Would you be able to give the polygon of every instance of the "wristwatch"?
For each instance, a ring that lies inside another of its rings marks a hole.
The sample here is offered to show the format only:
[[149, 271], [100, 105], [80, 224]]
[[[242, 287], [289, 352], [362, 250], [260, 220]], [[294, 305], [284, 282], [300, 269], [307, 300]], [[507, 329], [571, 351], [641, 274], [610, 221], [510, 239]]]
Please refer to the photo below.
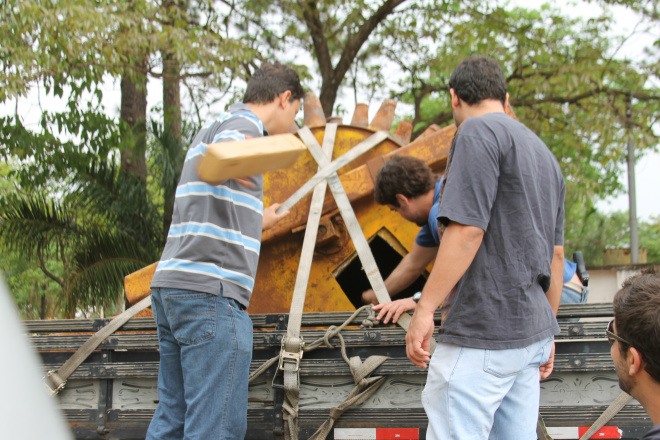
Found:
[[414, 293], [412, 297], [415, 303], [418, 303], [422, 295], [422, 292], [420, 291], [415, 293]]

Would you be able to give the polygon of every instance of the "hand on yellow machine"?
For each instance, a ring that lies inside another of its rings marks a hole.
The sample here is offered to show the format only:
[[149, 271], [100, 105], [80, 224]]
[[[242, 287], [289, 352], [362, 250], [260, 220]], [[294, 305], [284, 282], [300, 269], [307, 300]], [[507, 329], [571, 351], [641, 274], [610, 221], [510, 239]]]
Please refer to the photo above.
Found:
[[280, 207], [281, 203], [275, 203], [264, 209], [263, 216], [262, 230], [266, 230], [272, 227], [281, 219], [290, 213], [289, 209], [279, 214], [275, 211]]

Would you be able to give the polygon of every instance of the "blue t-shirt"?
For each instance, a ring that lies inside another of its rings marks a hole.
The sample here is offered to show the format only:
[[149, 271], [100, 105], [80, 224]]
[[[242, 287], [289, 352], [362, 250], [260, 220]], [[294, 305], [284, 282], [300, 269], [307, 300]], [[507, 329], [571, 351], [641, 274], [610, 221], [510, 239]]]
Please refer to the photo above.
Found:
[[438, 232], [438, 227], [437, 218], [441, 184], [442, 184], [442, 178], [436, 182], [432, 207], [429, 214], [427, 223], [420, 230], [415, 241], [419, 245], [425, 247], [438, 247], [440, 243]]
[[563, 283], [570, 281], [576, 272], [577, 264], [574, 262], [567, 259], [565, 259], [564, 270], [563, 279]]

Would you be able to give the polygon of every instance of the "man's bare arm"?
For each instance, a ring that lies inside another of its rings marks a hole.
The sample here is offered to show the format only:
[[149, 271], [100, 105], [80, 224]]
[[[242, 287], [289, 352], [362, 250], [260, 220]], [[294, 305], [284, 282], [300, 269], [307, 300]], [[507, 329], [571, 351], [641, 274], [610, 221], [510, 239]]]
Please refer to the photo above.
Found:
[[551, 284], [546, 296], [554, 312], [555, 316], [557, 316], [559, 306], [561, 298], [563, 283], [564, 257], [564, 246], [555, 246], [551, 266]]
[[406, 338], [408, 358], [417, 366], [425, 367], [430, 360], [430, 340], [434, 327], [433, 314], [470, 266], [483, 240], [484, 230], [477, 227], [464, 225], [452, 222], [447, 226], [442, 239], [433, 269], [425, 286], [420, 300], [416, 307]]
[[[563, 246], [554, 246], [553, 258], [551, 264], [551, 285], [546, 295], [556, 317], [557, 315], [561, 297], [563, 284], [564, 250]], [[540, 367], [540, 379], [543, 380], [550, 376], [554, 367], [555, 346], [553, 341], [550, 357], [546, 363]]]
[[[420, 246], [415, 242], [412, 249], [401, 261], [388, 277], [385, 281], [385, 286], [391, 298], [395, 296], [412, 284], [432, 261], [437, 256], [438, 247], [428, 247]], [[374, 291], [370, 289], [362, 293], [362, 300], [364, 304], [378, 304]]]

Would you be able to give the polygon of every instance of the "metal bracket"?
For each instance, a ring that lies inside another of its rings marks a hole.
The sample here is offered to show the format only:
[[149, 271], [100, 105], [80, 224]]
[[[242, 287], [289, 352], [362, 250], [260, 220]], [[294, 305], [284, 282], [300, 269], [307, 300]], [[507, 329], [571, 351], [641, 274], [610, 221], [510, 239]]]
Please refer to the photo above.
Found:
[[54, 396], [58, 394], [66, 387], [67, 381], [63, 381], [57, 388], [52, 388], [52, 383], [50, 378], [53, 374], [57, 373], [57, 370], [49, 370], [42, 380], [50, 395], [50, 396]]
[[[300, 364], [303, 354], [304, 341], [300, 337], [299, 352], [290, 352], [285, 349], [286, 345], [287, 336], [284, 336], [282, 339], [278, 365], [271, 384], [273, 388], [284, 389], [284, 383], [276, 383], [276, 379], [280, 370], [285, 371], [296, 372], [298, 375], [298, 383], [300, 383], [299, 374]], [[293, 365], [293, 368], [287, 368], [286, 365]]]
[[[285, 349], [288, 337], [286, 335], [282, 340], [281, 349], [279, 357], [278, 370], [295, 372], [299, 371], [300, 366], [300, 362], [303, 356], [304, 341], [300, 338], [299, 348], [299, 352], [290, 352]], [[285, 369], [286, 365], [296, 364], [294, 368], [286, 368]]]
[[370, 342], [380, 341], [381, 337], [381, 332], [377, 331], [365, 331], [364, 334], [364, 340]]

